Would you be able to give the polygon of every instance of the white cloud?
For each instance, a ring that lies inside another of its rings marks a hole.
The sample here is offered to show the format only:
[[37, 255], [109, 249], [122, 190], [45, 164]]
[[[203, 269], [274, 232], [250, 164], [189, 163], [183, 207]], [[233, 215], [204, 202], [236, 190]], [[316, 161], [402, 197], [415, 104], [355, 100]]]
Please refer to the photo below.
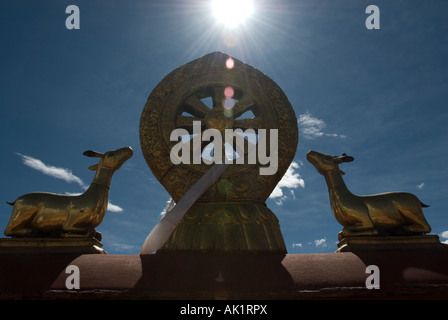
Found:
[[445, 231], [441, 233], [440, 236], [445, 239], [446, 239], [445, 241], [441, 241], [442, 243], [447, 244], [448, 244], [448, 231]]
[[[299, 161], [299, 162], [293, 161], [282, 178], [274, 189], [269, 197], [271, 199], [277, 199], [276, 204], [280, 205], [289, 197], [295, 200], [294, 190], [290, 189], [295, 189], [299, 187], [305, 188], [305, 181], [301, 177], [299, 173], [294, 170], [298, 170], [303, 163]], [[284, 194], [284, 189], [289, 189], [289, 196]]]
[[324, 247], [328, 246], [326, 244], [326, 238], [322, 238], [324, 239], [314, 240], [314, 242], [316, 247]]
[[[108, 202], [107, 209], [107, 211], [112, 212], [122, 212], [123, 210], [122, 208], [116, 205], [111, 203], [112, 202]], [[77, 193], [66, 192], [64, 193], [65, 195], [76, 196], [83, 194], [81, 193]]]
[[166, 203], [165, 207], [160, 214], [160, 218], [163, 218], [167, 212], [171, 210], [175, 205], [176, 204], [171, 197], [166, 201]]
[[319, 137], [324, 135], [323, 130], [324, 129], [326, 125], [324, 121], [320, 119], [313, 117], [311, 114], [307, 113], [299, 116], [299, 120], [298, 121], [299, 127], [302, 131], [302, 132], [305, 137], [312, 138]]
[[117, 205], [113, 204], [110, 202], [108, 202], [107, 211], [114, 212], [122, 212], [123, 210], [122, 208]]
[[302, 248], [302, 246], [303, 248], [302, 243], [293, 243], [292, 245], [293, 249], [294, 247], [298, 247]]
[[421, 190], [422, 188], [423, 190], [424, 185], [425, 185], [423, 181], [421, 184], [417, 185], [417, 189]]
[[317, 118], [313, 116], [307, 112], [307, 113], [300, 115], [298, 120], [298, 124], [304, 138], [311, 139], [324, 136], [333, 137], [346, 138], [346, 136], [344, 135], [333, 133], [328, 133], [324, 132], [325, 126], [326, 128], [326, 123], [321, 119]]
[[17, 153], [22, 159], [23, 164], [44, 174], [50, 176], [54, 178], [63, 180], [69, 183], [75, 182], [84, 188], [86, 187], [83, 181], [78, 177], [73, 174], [71, 170], [65, 168], [57, 167], [45, 164], [40, 160], [23, 154]]

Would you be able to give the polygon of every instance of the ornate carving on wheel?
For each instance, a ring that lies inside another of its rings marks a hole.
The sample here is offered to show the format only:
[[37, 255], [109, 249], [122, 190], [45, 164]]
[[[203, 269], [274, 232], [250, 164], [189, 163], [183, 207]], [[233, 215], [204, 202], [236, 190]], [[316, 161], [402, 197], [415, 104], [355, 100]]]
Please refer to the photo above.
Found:
[[[201, 197], [200, 201], [244, 201], [251, 200], [264, 202], [270, 194], [287, 169], [295, 154], [298, 141], [297, 121], [293, 110], [283, 91], [268, 77], [256, 69], [233, 58], [234, 66], [230, 70], [225, 66], [229, 56], [220, 52], [214, 52], [191, 62], [175, 70], [166, 76], [152, 91], [143, 110], [140, 122], [140, 138], [143, 154], [155, 176], [169, 192], [175, 201], [179, 200], [194, 183], [211, 167], [203, 162], [199, 164], [172, 164], [170, 157], [170, 151], [177, 142], [169, 140], [173, 129], [182, 128], [192, 134], [193, 122], [196, 121], [201, 124], [201, 130], [213, 128], [222, 132], [226, 129], [254, 129], [256, 133], [260, 129], [278, 129], [278, 169], [275, 175], [269, 176], [259, 176], [259, 164], [234, 164], [229, 167], [219, 182]], [[209, 152], [213, 146], [210, 142], [201, 144], [201, 153]]]

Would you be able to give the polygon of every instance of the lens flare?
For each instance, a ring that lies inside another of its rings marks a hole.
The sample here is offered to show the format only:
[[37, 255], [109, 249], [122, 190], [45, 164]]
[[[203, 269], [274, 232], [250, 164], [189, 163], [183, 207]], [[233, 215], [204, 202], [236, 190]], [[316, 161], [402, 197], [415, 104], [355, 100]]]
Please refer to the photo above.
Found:
[[234, 89], [231, 87], [229, 86], [225, 88], [224, 93], [225, 97], [228, 98], [232, 98], [234, 95]]
[[234, 61], [230, 56], [226, 61], [226, 65], [227, 69], [233, 69], [234, 65]]
[[232, 109], [235, 104], [235, 100], [234, 100], [230, 98], [226, 98], [223, 104], [224, 109], [225, 109], [229, 110]]

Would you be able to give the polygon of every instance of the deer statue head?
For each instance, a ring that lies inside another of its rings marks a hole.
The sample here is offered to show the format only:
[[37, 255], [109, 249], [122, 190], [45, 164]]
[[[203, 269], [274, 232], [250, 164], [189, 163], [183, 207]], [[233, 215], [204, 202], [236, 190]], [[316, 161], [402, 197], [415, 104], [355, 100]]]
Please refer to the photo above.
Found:
[[113, 171], [115, 171], [119, 169], [125, 161], [132, 157], [133, 151], [131, 147], [126, 147], [115, 150], [103, 153], [105, 154], [90, 150], [85, 151], [83, 154], [88, 157], [99, 157], [100, 161], [99, 163], [89, 167], [89, 169], [95, 171], [101, 168], [107, 168]]
[[353, 162], [354, 158], [343, 153], [342, 156], [332, 156], [324, 154], [314, 151], [309, 151], [307, 154], [307, 160], [314, 165], [317, 170], [320, 174], [324, 175], [329, 172], [337, 170], [344, 174], [339, 168], [338, 164], [345, 162]]

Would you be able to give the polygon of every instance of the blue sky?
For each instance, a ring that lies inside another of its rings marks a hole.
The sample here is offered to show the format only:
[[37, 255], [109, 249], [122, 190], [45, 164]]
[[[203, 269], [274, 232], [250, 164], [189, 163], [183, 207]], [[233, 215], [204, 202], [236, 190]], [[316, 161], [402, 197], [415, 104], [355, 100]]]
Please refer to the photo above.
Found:
[[[273, 79], [283, 90], [294, 108], [299, 124], [299, 143], [293, 166], [267, 205], [278, 216], [288, 253], [332, 252], [336, 250], [337, 234], [342, 228], [331, 213], [325, 180], [304, 157], [309, 149], [332, 155], [349, 154], [355, 158], [354, 162], [341, 165], [347, 186], [355, 194], [372, 194], [391, 191], [412, 192], [431, 207], [423, 209], [435, 235], [448, 242], [448, 109], [448, 1], [298, 1], [256, 1], [253, 15], [234, 31], [236, 41], [229, 43], [224, 36], [224, 28], [213, 16], [209, 0], [171, 1], [90, 1], [38, 1], [2, 0], [0, 4], [0, 131], [1, 135], [0, 200], [13, 201], [22, 194], [37, 191], [78, 194], [93, 179], [93, 172], [86, 169], [96, 161], [81, 154], [90, 148], [101, 152], [131, 145], [135, 154], [113, 177], [110, 192], [110, 206], [103, 223], [96, 229], [103, 234], [104, 249], [113, 254], [136, 254], [149, 232], [158, 221], [170, 196], [153, 176], [141, 153], [139, 137], [139, 118], [149, 94], [162, 78], [177, 67], [213, 51], [223, 51], [258, 69]], [[69, 30], [65, 27], [66, 7], [73, 4], [80, 8], [80, 30]], [[365, 8], [372, 3], [380, 8], [380, 30], [367, 30]], [[0, 229], [4, 230], [11, 214], [11, 206], [0, 204]]]

